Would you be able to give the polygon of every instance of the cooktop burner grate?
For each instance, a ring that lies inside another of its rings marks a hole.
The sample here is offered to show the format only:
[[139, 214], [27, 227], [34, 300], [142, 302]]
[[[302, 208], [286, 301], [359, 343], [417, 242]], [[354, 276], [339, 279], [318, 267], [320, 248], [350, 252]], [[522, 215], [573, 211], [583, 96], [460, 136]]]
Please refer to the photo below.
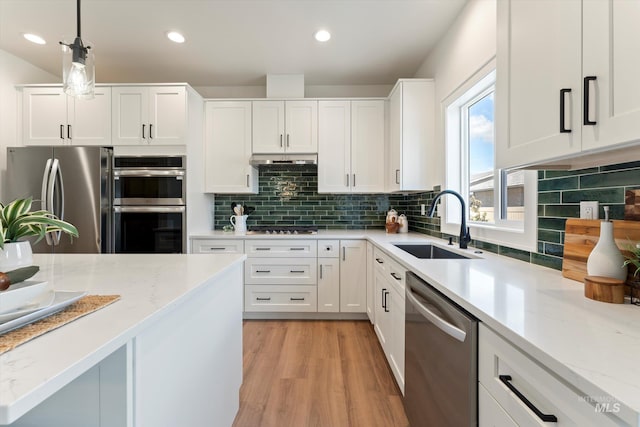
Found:
[[317, 226], [306, 226], [284, 225], [263, 225], [259, 226], [252, 226], [248, 227], [247, 234], [263, 234], [286, 235], [309, 234], [317, 234], [318, 228]]

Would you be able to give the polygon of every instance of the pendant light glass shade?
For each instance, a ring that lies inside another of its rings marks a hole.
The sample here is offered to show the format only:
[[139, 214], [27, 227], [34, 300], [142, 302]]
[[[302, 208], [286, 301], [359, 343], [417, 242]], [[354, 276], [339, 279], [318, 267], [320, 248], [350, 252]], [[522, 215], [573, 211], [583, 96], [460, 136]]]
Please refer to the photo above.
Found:
[[80, 38], [75, 38], [74, 43], [69, 43], [65, 42], [61, 43], [63, 54], [63, 89], [66, 94], [81, 99], [93, 99], [95, 94], [95, 76], [94, 57], [92, 49], [86, 48]]

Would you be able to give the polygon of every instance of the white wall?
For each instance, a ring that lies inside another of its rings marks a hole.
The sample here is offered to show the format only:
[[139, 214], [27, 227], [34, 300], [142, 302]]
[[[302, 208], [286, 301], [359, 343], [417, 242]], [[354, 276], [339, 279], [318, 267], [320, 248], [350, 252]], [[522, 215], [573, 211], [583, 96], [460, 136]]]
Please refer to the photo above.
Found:
[[444, 123], [442, 101], [446, 98], [496, 55], [496, 0], [469, 0], [454, 23], [425, 60], [415, 75], [416, 78], [435, 78], [436, 148], [434, 155], [436, 156], [434, 175], [436, 184], [444, 185], [444, 167], [445, 163], [444, 146]]
[[20, 145], [17, 139], [18, 107], [18, 94], [14, 86], [18, 84], [37, 83], [61, 83], [61, 78], [51, 74], [5, 51], [0, 50], [0, 201], [6, 202], [3, 197], [5, 193], [6, 157], [6, 147], [11, 146]]

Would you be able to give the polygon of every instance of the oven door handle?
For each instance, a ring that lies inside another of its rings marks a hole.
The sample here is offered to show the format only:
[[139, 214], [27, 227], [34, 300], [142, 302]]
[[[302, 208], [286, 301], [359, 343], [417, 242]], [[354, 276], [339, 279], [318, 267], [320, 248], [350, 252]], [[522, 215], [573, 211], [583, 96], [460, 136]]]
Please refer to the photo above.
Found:
[[425, 318], [430, 322], [448, 335], [461, 342], [464, 342], [466, 338], [466, 332], [451, 324], [434, 313], [422, 304], [413, 294], [410, 287], [407, 287], [406, 292], [406, 296], [414, 308]]
[[114, 177], [156, 177], [176, 177], [176, 178], [185, 176], [185, 170], [160, 170], [138, 169], [114, 169], [113, 174]]
[[182, 213], [186, 211], [185, 206], [114, 206], [113, 209], [115, 213]]

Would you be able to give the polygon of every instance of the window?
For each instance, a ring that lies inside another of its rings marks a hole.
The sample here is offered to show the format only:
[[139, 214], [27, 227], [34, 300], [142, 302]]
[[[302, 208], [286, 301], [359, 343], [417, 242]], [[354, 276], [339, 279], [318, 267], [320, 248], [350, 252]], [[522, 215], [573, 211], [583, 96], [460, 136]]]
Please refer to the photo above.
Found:
[[[472, 238], [535, 251], [536, 207], [537, 173], [533, 171], [496, 169], [495, 85], [496, 79], [495, 66], [492, 62], [444, 101], [446, 150], [446, 188], [458, 191], [468, 203], [466, 215], [471, 229]], [[442, 221], [442, 231], [455, 235], [459, 234], [460, 208], [456, 200], [445, 200], [445, 212]]]

